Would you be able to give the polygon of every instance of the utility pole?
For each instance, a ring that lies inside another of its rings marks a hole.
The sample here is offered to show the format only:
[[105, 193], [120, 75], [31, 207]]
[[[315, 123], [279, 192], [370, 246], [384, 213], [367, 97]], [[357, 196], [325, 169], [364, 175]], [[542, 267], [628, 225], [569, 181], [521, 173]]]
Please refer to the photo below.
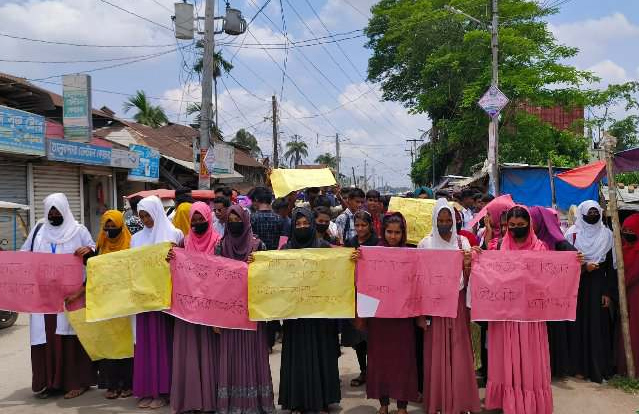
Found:
[[363, 189], [365, 192], [368, 191], [368, 185], [367, 166], [367, 160], [365, 157], [364, 162], [364, 178]]
[[279, 168], [278, 141], [278, 137], [277, 114], [277, 105], [276, 96], [272, 94], [272, 115], [273, 137], [273, 168]]
[[[423, 139], [406, 139], [406, 141], [410, 143], [411, 147], [410, 151], [411, 155], [411, 167], [412, 167], [415, 161], [415, 157], [417, 154], [417, 142], [422, 142], [425, 140]], [[433, 176], [433, 180], [434, 182], [434, 178]]]
[[340, 146], [339, 135], [337, 132], [335, 136], [336, 156], [336, 165], [337, 179], [339, 182], [340, 172], [340, 160], [341, 162], [340, 155]]
[[[491, 178], [495, 196], [499, 195], [499, 160], [498, 156], [499, 132], [499, 114], [491, 118], [489, 128], [489, 151], [488, 158], [491, 165]], [[492, 85], [498, 88], [498, 75], [499, 77], [498, 65], [498, 0], [492, 0], [492, 13], [491, 36], [492, 62]]]
[[210, 190], [211, 186], [210, 179], [210, 173], [207, 168], [205, 162], [205, 158], [210, 145], [212, 98], [212, 86], [214, 74], [214, 6], [215, 0], [206, 0], [205, 11], [205, 24], [204, 47], [203, 66], [201, 111], [200, 116], [200, 167], [198, 185], [198, 189]]
[[357, 187], [357, 182], [355, 172], [354, 165], [352, 168], [353, 184], [353, 186]]

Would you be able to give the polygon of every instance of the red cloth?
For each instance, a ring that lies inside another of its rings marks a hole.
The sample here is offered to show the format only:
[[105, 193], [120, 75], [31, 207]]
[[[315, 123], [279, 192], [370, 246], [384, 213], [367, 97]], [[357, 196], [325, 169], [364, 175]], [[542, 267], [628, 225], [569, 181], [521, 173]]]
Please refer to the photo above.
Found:
[[378, 214], [373, 214], [372, 217], [373, 227], [375, 232], [378, 237], [378, 238], [382, 238], [382, 215]]
[[479, 244], [477, 237], [471, 232], [467, 230], [458, 230], [458, 234], [467, 238], [471, 247], [478, 246]]
[[[623, 252], [628, 310], [631, 341], [631, 345], [633, 352], [635, 370], [639, 370], [639, 241], [632, 243], [623, 242]], [[639, 236], [639, 214], [636, 213], [626, 218], [623, 224], [623, 229], [629, 229]], [[621, 352], [618, 353], [619, 357], [618, 359], [619, 365], [622, 371], [626, 372], [625, 354], [623, 351], [623, 341], [619, 338]]]
[[598, 161], [593, 163], [575, 168], [574, 169], [557, 174], [557, 177], [569, 184], [575, 187], [582, 188], [586, 188], [592, 185], [596, 181], [602, 178], [605, 173], [606, 165], [605, 161]]

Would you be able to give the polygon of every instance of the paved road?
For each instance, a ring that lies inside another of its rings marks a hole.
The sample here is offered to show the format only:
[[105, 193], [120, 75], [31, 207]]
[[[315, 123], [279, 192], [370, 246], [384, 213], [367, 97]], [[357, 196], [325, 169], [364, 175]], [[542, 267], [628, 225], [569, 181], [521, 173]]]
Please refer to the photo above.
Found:
[[[148, 410], [137, 410], [135, 399], [108, 401], [102, 398], [102, 391], [92, 390], [77, 399], [68, 401], [61, 398], [42, 401], [33, 398], [30, 388], [30, 368], [28, 319], [23, 314], [14, 327], [0, 331], [0, 414], [56, 414], [60, 413], [75, 414], [140, 413]], [[639, 408], [639, 396], [630, 395], [609, 387], [575, 380], [553, 383], [555, 413], [566, 414], [598, 414], [602, 413], [621, 414], [634, 414]], [[331, 408], [332, 414], [376, 414], [375, 401], [365, 399], [364, 390], [351, 388], [348, 384], [355, 375], [357, 370], [355, 355], [350, 349], [345, 349], [345, 354], [340, 360], [343, 388], [342, 392], [343, 398], [340, 406]], [[270, 357], [275, 391], [279, 382], [279, 355], [277, 351]], [[419, 405], [411, 405], [408, 410], [413, 414], [424, 413]], [[170, 414], [170, 409], [154, 411], [158, 414]]]

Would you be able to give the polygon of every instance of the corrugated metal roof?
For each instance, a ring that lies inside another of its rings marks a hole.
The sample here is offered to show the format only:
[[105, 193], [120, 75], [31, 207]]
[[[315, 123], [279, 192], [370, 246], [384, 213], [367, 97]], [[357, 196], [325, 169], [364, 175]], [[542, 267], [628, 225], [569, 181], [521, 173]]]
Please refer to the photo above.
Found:
[[[625, 188], [617, 188], [617, 197], [619, 202], [626, 204], [639, 204], [639, 188], [635, 187], [634, 191], [632, 192], [629, 191], [628, 186], [623, 187]], [[607, 202], [609, 199], [609, 191], [608, 186], [603, 186], [602, 191]]]

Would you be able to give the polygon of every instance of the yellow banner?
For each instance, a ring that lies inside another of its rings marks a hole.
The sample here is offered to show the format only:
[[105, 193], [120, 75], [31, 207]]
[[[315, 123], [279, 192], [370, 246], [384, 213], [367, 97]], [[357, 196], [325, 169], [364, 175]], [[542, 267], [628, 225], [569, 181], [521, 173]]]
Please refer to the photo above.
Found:
[[283, 197], [292, 192], [309, 187], [319, 187], [332, 186], [336, 185], [335, 177], [328, 167], [323, 169], [273, 169], [270, 178], [275, 197], [279, 198]]
[[341, 248], [320, 248], [312, 249], [269, 251], [255, 253], [255, 261], [249, 265], [249, 318], [255, 321], [304, 318], [355, 318], [355, 307], [354, 262], [350, 259], [353, 249]]
[[88, 260], [87, 269], [86, 300], [86, 320], [91, 322], [131, 315], [144, 312], [168, 309], [171, 304], [172, 283], [169, 264], [166, 260], [167, 253], [171, 246], [170, 242], [156, 245], [146, 246], [97, 256]]
[[405, 217], [407, 224], [407, 242], [410, 244], [417, 244], [425, 237], [430, 235], [432, 227], [432, 213], [437, 200], [429, 199], [414, 199], [408, 198], [392, 197], [389, 204], [388, 211], [395, 212], [400, 212]]
[[83, 347], [93, 362], [102, 359], [121, 359], [133, 357], [133, 339], [131, 318], [127, 317], [118, 318], [96, 322], [86, 322], [85, 315], [85, 308], [74, 311], [67, 311], [67, 317], [78, 337]]

